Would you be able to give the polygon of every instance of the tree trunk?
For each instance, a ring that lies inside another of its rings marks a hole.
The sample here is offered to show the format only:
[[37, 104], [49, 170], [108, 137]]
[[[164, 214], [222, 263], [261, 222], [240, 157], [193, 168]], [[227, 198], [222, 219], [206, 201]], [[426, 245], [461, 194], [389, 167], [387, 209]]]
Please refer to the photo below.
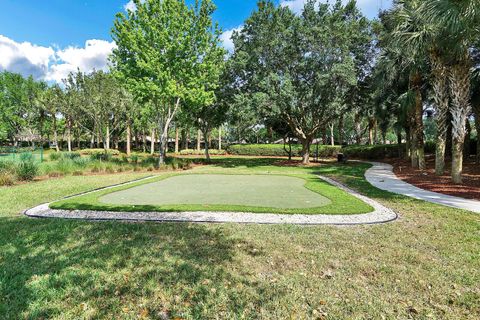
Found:
[[126, 132], [126, 150], [127, 156], [130, 156], [131, 154], [131, 124], [129, 120], [127, 121]]
[[155, 152], [155, 143], [156, 137], [155, 139], [156, 131], [154, 127], [151, 131], [151, 145], [150, 152], [152, 156]]
[[475, 108], [475, 126], [477, 134], [477, 142], [476, 159], [476, 163], [479, 164], [480, 164], [480, 105], [477, 105]]
[[402, 133], [400, 129], [397, 129], [397, 138], [398, 154], [398, 158], [401, 159], [402, 159], [403, 155], [402, 144]]
[[334, 124], [332, 124], [334, 123], [330, 124], [330, 138], [331, 146], [334, 146], [335, 145], [334, 132]]
[[179, 130], [177, 126], [175, 129], [175, 153], [178, 154], [179, 152]]
[[220, 126], [218, 130], [218, 150], [222, 150], [222, 127]]
[[470, 144], [471, 146], [471, 126], [467, 116], [466, 127], [466, 131], [464, 147], [464, 159], [467, 160], [469, 159], [471, 151]]
[[197, 151], [200, 152], [201, 150], [201, 130], [198, 130], [197, 133]]
[[207, 130], [206, 129], [203, 133], [205, 141], [205, 153], [206, 161], [209, 162], [211, 161], [211, 158], [209, 152], [209, 143], [207, 143], [207, 141], [210, 137], [210, 132]]
[[443, 175], [445, 170], [445, 155], [447, 135], [447, 120], [449, 103], [448, 88], [447, 69], [435, 53], [431, 55], [433, 79], [433, 89], [435, 105], [435, 120], [437, 128], [436, 146], [435, 169], [436, 175]]
[[186, 129], [182, 129], [181, 134], [182, 148], [183, 150], [188, 149], [187, 134]]
[[356, 144], [359, 145], [361, 144], [361, 138], [362, 134], [361, 125], [361, 118], [359, 114], [357, 114], [359, 113], [355, 114], [354, 123], [355, 121], [355, 136]]
[[67, 121], [67, 142], [68, 152], [71, 152], [72, 150], [72, 140], [71, 125], [72, 127], [71, 121], [69, 118]]
[[56, 148], [56, 152], [58, 152], [60, 151], [58, 143], [58, 139], [57, 124], [57, 120], [55, 115], [54, 114], [53, 121], [53, 125], [54, 137], [54, 141]]
[[410, 127], [406, 127], [405, 130], [406, 134], [405, 136], [406, 142], [405, 155], [404, 159], [407, 160], [411, 158], [411, 131]]
[[418, 168], [418, 157], [417, 150], [418, 152], [417, 143], [417, 139], [416, 130], [411, 130], [410, 134], [411, 134], [410, 153], [411, 164], [412, 168]]
[[463, 151], [466, 132], [466, 124], [467, 118], [471, 111], [471, 106], [469, 102], [470, 96], [470, 68], [467, 62], [455, 65], [451, 68], [449, 77], [452, 102], [451, 106], [452, 124], [452, 181], [457, 184], [462, 184], [463, 156]]
[[343, 127], [344, 127], [343, 116], [340, 116], [338, 123], [338, 140], [341, 146], [342, 145], [344, 144]]
[[142, 147], [143, 153], [146, 153], [147, 149], [147, 145], [146, 134], [145, 129], [142, 129]]
[[424, 137], [423, 114], [423, 102], [421, 89], [422, 81], [421, 73], [417, 73], [412, 76], [411, 81], [412, 86], [415, 93], [415, 104], [414, 117], [415, 125], [414, 129], [415, 143], [415, 151], [417, 159], [419, 170], [426, 170], [425, 154], [424, 147]]
[[369, 118], [368, 128], [369, 138], [369, 145], [373, 145], [374, 143], [374, 122], [375, 122], [374, 118]]
[[302, 144], [302, 164], [306, 165], [310, 163], [310, 151], [311, 139], [307, 138], [301, 140]]
[[108, 124], [106, 127], [106, 128], [105, 143], [105, 149], [108, 150], [110, 149], [110, 128]]

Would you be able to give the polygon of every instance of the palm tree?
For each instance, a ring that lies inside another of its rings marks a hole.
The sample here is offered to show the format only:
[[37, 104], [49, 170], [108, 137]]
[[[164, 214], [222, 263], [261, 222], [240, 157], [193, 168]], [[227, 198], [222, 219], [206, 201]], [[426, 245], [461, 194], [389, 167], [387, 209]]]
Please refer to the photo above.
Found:
[[451, 99], [450, 112], [452, 116], [452, 179], [454, 183], [462, 183], [463, 152], [466, 133], [466, 122], [471, 110], [470, 96], [471, 92], [472, 63], [471, 48], [480, 30], [480, 0], [426, 0], [419, 9], [419, 13], [436, 32], [433, 38], [440, 48], [444, 49], [442, 53], [444, 61], [446, 65]]
[[401, 57], [401, 62], [408, 73], [409, 79], [409, 90], [413, 97], [412, 101], [413, 107], [411, 117], [414, 125], [412, 128], [412, 151], [411, 158], [413, 167], [417, 167], [422, 170], [426, 169], [424, 147], [423, 112], [423, 98], [422, 91], [425, 83], [423, 74], [427, 73], [427, 60], [425, 57], [423, 49], [424, 24], [418, 10], [422, 1], [414, 0], [407, 1], [396, 1], [394, 7], [388, 15], [392, 25], [392, 29], [390, 33], [391, 39], [391, 46], [395, 47]]

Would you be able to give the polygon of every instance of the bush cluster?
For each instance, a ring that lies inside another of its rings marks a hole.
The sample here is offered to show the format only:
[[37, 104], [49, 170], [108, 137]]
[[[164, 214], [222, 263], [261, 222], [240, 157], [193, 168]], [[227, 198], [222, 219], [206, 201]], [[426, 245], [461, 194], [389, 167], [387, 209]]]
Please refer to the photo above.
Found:
[[[283, 144], [239, 144], [235, 145], [230, 145], [227, 149], [228, 153], [234, 155], [259, 156], [288, 156], [288, 152], [284, 148]], [[342, 146], [334, 146], [318, 145], [318, 156], [322, 158], [335, 157], [341, 150]], [[292, 146], [292, 156], [301, 156], [302, 149], [301, 145], [296, 144]], [[316, 153], [317, 149], [317, 145], [312, 145], [310, 149], [312, 155]], [[288, 151], [288, 145], [287, 148]]]
[[[180, 151], [180, 155], [205, 155], [205, 150], [201, 150], [199, 151], [195, 149], [186, 149]], [[210, 149], [209, 150], [209, 154], [212, 155], [225, 155], [227, 154], [226, 150]]]
[[[79, 151], [79, 153], [82, 155], [88, 155], [88, 156], [92, 155], [101, 154], [105, 154], [105, 150], [103, 149], [84, 149]], [[106, 151], [106, 153], [111, 155], [112, 156], [116, 156], [120, 155], [120, 151], [118, 150], [111, 149]]]
[[39, 171], [39, 165], [33, 158], [32, 154], [24, 153], [26, 154], [21, 154], [18, 161], [4, 160], [0, 160], [0, 186], [9, 186], [14, 184], [17, 180], [24, 181], [31, 181], [38, 175]]

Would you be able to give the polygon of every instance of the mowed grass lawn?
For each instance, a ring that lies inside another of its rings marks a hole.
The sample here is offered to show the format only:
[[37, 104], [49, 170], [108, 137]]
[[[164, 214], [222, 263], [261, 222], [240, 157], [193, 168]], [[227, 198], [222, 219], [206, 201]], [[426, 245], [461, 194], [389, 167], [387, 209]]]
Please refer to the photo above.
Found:
[[19, 215], [20, 211], [30, 206], [79, 192], [138, 178], [141, 174], [121, 174], [106, 176], [69, 177], [0, 189], [0, 319], [98, 319], [175, 319], [229, 319], [233, 318], [292, 319], [478, 319], [480, 315], [480, 215], [392, 195], [371, 187], [362, 177], [367, 165], [323, 165], [318, 167], [300, 168], [275, 166], [273, 159], [222, 158], [209, 167], [196, 168], [196, 172], [269, 173], [319, 173], [332, 176], [365, 194], [395, 209], [401, 216], [397, 222], [382, 225], [347, 227], [309, 227], [285, 225], [193, 224], [173, 224], [63, 221], [29, 219]]

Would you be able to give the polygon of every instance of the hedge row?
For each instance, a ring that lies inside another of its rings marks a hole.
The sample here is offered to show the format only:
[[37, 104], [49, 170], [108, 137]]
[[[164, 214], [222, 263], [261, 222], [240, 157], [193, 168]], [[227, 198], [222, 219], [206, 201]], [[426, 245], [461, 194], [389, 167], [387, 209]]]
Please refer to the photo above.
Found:
[[[203, 149], [199, 151], [200, 150], [192, 149], [184, 149], [179, 152], [180, 155], [205, 155], [205, 150]], [[226, 151], [224, 150], [213, 149], [209, 149], [209, 154], [212, 155], [226, 155]]]
[[[387, 158], [393, 158], [398, 157], [399, 153], [398, 144], [391, 144], [389, 145], [355, 145], [345, 146], [341, 151], [349, 158], [353, 158], [375, 160]], [[402, 148], [406, 148], [403, 145]]]
[[[244, 144], [240, 145], [239, 144], [235, 145], [230, 145], [227, 149], [228, 153], [232, 155], [259, 156], [288, 156], [288, 152], [284, 148], [283, 144]], [[318, 148], [319, 157], [325, 158], [326, 157], [334, 157], [341, 151], [342, 147], [340, 146], [331, 146], [319, 145]], [[292, 156], [301, 156], [302, 146], [300, 145], [292, 145]], [[311, 145], [311, 151], [312, 155], [316, 153], [317, 147], [316, 145]], [[287, 148], [288, 151], [288, 145]]]

